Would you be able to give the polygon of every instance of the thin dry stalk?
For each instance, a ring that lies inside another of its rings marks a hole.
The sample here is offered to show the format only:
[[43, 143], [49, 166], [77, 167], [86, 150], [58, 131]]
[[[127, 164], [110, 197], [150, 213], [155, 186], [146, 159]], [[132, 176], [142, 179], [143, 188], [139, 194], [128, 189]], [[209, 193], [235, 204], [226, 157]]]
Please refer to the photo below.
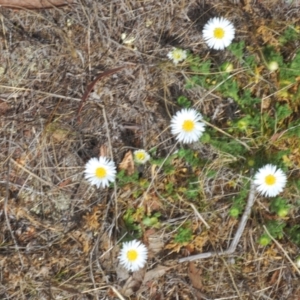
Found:
[[179, 259], [179, 263], [201, 259], [217, 256], [219, 256], [230, 255], [234, 253], [242, 235], [244, 231], [246, 224], [251, 212], [251, 208], [252, 208], [255, 201], [255, 186], [253, 182], [252, 181], [250, 188], [250, 190], [246, 206], [237, 230], [232, 242], [231, 243], [229, 247], [229, 248], [224, 251], [211, 252], [207, 252]]
[[265, 224], [263, 227], [267, 234], [272, 240], [276, 245], [283, 253], [288, 260], [291, 264], [298, 274], [299, 276], [300, 274], [300, 270], [295, 263], [290, 257], [287, 252], [278, 242], [270, 233], [266, 227]]

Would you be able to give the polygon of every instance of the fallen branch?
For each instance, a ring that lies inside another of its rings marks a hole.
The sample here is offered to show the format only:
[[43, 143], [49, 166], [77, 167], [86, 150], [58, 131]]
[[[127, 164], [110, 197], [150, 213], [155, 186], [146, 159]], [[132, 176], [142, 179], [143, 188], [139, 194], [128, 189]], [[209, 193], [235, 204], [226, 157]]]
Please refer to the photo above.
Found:
[[22, 8], [29, 9], [35, 9], [52, 8], [58, 6], [64, 6], [73, 3], [73, 0], [0, 0], [0, 6], [17, 9], [24, 9]]
[[182, 263], [188, 261], [192, 261], [216, 256], [220, 256], [229, 255], [235, 252], [237, 246], [244, 231], [246, 224], [251, 212], [251, 209], [255, 201], [255, 187], [253, 182], [251, 182], [250, 191], [248, 198], [246, 207], [233, 240], [227, 250], [223, 251], [211, 252], [207, 252], [179, 259], [179, 263]]

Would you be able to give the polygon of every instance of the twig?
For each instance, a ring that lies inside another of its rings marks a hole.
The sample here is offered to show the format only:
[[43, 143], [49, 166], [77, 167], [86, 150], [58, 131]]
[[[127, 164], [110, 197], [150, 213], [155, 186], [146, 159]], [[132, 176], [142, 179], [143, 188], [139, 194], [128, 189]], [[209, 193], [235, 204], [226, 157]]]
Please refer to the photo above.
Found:
[[99, 74], [87, 87], [82, 97], [81, 102], [78, 109], [77, 116], [77, 120], [79, 124], [80, 122], [80, 114], [84, 104], [95, 85], [100, 79], [104, 77], [109, 76], [125, 68], [125, 66], [123, 66], [116, 68], [107, 70]]
[[207, 228], [208, 229], [210, 229], [210, 226], [208, 224], [201, 215], [192, 203], [189, 203], [189, 204], [193, 209], [198, 218], [200, 219]]
[[254, 203], [255, 199], [255, 187], [253, 182], [251, 182], [250, 191], [248, 198], [246, 207], [233, 240], [227, 250], [223, 251], [211, 252], [207, 252], [179, 259], [179, 263], [190, 261], [217, 256], [225, 255], [229, 255], [235, 252], [237, 246], [245, 228], [246, 224], [251, 212], [251, 209]]
[[[113, 158], [112, 145], [111, 141], [110, 134], [107, 117], [105, 109], [105, 107], [99, 104], [98, 105], [102, 108], [103, 116], [106, 128], [106, 132], [109, 146], [110, 156], [112, 160]], [[118, 214], [118, 209], [117, 192], [117, 186], [115, 182], [114, 184], [114, 190], [115, 208], [115, 216], [119, 215]], [[118, 230], [117, 218], [115, 224], [115, 225]]]
[[11, 86], [0, 85], [0, 88], [9, 89], [9, 90], [13, 90], [17, 93], [16, 91], [25, 92], [35, 92], [35, 93], [49, 97], [52, 97], [60, 99], [71, 100], [79, 102], [83, 100], [80, 98], [76, 98], [62, 95], [53, 93], [45, 92], [38, 90], [31, 89], [29, 88], [23, 88]]
[[231, 135], [223, 130], [204, 120], [201, 120], [201, 122], [202, 122], [218, 131], [230, 138], [234, 140], [242, 145], [249, 151], [252, 149], [247, 145], [247, 144], [236, 138]]
[[44, 184], [53, 188], [55, 188], [59, 189], [58, 187], [53, 184], [49, 182], [44, 180], [27, 169], [17, 162], [15, 160], [11, 159], [10, 161], [12, 162], [18, 167], [30, 175], [38, 180]]
[[286, 258], [287, 258], [294, 268], [299, 275], [300, 275], [300, 271], [299, 269], [284, 249], [269, 232], [265, 225], [263, 225], [263, 227], [267, 234], [272, 240], [276, 245], [284, 254]]
[[124, 300], [126, 299], [118, 292], [118, 291], [115, 287], [111, 285], [106, 285], [108, 286], [105, 286], [94, 289], [87, 290], [82, 292], [82, 294], [90, 293], [90, 292], [94, 291], [101, 290], [109, 288], [111, 288], [116, 295], [117, 295], [119, 299]]

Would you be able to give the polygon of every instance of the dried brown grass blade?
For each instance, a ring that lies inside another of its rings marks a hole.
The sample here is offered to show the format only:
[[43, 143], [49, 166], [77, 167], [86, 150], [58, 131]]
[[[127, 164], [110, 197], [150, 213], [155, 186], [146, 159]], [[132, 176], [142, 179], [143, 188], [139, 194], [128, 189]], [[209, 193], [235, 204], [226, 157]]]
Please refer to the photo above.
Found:
[[0, 0], [0, 5], [4, 7], [19, 9], [25, 8], [26, 9], [35, 9], [48, 8], [67, 5], [73, 3], [73, 0]]
[[96, 79], [91, 82], [88, 86], [86, 90], [81, 99], [81, 101], [77, 114], [77, 122], [80, 123], [80, 114], [84, 104], [93, 88], [97, 82], [99, 80], [104, 77], [109, 76], [117, 72], [125, 67], [126, 66], [124, 66], [116, 68], [107, 70], [97, 76]]

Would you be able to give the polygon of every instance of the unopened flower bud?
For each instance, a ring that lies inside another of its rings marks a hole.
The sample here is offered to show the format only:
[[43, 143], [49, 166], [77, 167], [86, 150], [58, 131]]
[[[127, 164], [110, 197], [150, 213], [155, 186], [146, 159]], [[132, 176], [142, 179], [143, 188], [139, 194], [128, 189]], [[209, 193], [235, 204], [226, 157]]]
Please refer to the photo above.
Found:
[[268, 65], [268, 69], [272, 72], [276, 71], [279, 67], [278, 63], [275, 61], [271, 61]]

